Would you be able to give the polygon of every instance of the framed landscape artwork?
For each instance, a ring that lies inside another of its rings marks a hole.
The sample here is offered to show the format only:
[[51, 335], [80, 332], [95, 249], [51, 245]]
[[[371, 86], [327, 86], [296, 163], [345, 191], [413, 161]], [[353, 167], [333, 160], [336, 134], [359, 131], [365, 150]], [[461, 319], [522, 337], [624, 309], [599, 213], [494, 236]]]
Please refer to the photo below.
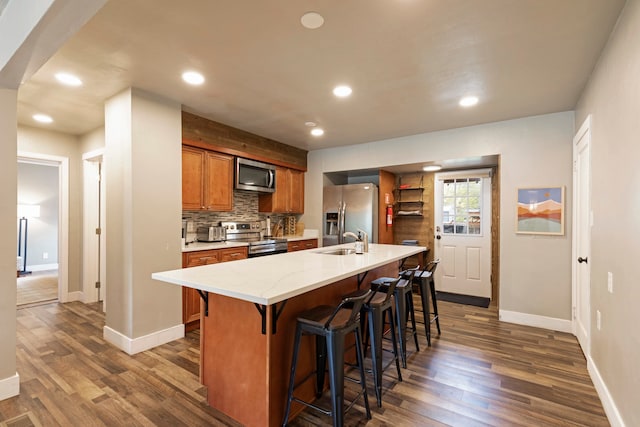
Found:
[[525, 234], [564, 235], [564, 187], [550, 187], [544, 188], [526, 188], [518, 189], [517, 202], [517, 212], [516, 233]]

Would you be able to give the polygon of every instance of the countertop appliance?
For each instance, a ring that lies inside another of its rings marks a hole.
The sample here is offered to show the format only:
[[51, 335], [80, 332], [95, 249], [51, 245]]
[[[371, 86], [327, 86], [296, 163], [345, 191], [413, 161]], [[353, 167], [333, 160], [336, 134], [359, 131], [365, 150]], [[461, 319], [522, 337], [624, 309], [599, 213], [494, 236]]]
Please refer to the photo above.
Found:
[[276, 169], [274, 165], [263, 163], [238, 157], [236, 158], [235, 181], [235, 189], [272, 193], [275, 191], [275, 173]]
[[198, 226], [196, 232], [197, 230], [197, 241], [202, 242], [217, 242], [226, 240], [226, 231], [224, 227], [218, 226]]
[[326, 186], [323, 190], [323, 247], [356, 241], [352, 238], [342, 236], [345, 232], [349, 231], [357, 234], [359, 229], [366, 232], [370, 243], [377, 243], [378, 227], [378, 187], [372, 183], [353, 184], [332, 186]]
[[287, 252], [289, 242], [285, 239], [269, 238], [264, 238], [262, 234], [262, 227], [260, 221], [252, 222], [221, 222], [221, 226], [226, 230], [227, 241], [246, 242], [249, 244], [248, 253], [249, 258]]

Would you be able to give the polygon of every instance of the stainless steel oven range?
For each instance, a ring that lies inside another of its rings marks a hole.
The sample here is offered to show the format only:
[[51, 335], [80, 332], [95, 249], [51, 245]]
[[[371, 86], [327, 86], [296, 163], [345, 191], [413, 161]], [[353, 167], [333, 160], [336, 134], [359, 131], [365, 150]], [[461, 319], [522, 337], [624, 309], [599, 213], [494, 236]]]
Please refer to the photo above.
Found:
[[221, 222], [220, 225], [226, 229], [226, 241], [244, 242], [248, 242], [248, 258], [269, 255], [287, 252], [288, 245], [286, 239], [270, 238], [263, 238], [261, 224], [258, 220], [253, 222]]

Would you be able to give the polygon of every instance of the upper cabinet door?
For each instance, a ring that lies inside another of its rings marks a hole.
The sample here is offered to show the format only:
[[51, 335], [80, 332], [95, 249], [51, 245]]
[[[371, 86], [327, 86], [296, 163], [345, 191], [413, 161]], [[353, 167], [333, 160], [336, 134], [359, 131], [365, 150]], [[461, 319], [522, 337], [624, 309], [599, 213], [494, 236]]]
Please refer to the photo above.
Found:
[[301, 214], [304, 213], [304, 172], [299, 171], [290, 169], [289, 172], [290, 203], [289, 208], [289, 212], [293, 213], [297, 213]]
[[219, 153], [183, 145], [182, 152], [182, 205], [185, 210], [231, 211], [233, 207], [233, 157]]
[[295, 213], [300, 214], [304, 213], [304, 172], [281, 167], [277, 167], [276, 172], [276, 185], [275, 192], [268, 194], [260, 194], [259, 199], [259, 212], [282, 213]]
[[182, 205], [184, 210], [198, 210], [205, 209], [203, 198], [204, 192], [203, 179], [204, 151], [199, 149], [183, 146], [182, 149]]
[[234, 161], [233, 157], [218, 153], [207, 151], [205, 159], [205, 171], [204, 198], [206, 209], [213, 211], [232, 211], [233, 207], [233, 167]]

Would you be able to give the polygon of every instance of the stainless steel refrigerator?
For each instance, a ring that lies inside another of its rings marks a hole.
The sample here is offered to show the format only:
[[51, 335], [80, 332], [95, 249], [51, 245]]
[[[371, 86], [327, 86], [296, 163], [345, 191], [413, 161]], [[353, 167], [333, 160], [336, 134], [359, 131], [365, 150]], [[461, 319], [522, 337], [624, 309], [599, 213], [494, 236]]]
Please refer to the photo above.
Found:
[[378, 225], [378, 189], [376, 185], [371, 183], [363, 183], [361, 184], [354, 184], [331, 186], [324, 187], [323, 196], [323, 246], [328, 246], [355, 241], [352, 237], [343, 238], [343, 232], [350, 231], [358, 235], [358, 230], [366, 231], [370, 243], [377, 243]]

